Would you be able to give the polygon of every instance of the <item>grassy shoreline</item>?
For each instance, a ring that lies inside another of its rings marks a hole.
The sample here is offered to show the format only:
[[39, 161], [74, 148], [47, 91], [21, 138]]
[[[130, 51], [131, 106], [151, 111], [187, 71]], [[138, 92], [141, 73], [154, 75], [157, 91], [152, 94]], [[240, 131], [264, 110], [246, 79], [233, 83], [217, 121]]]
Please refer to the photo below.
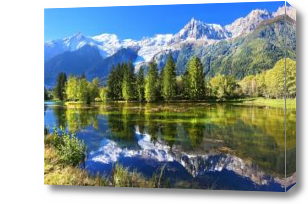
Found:
[[53, 147], [47, 146], [45, 144], [44, 153], [44, 184], [47, 185], [63, 185], [86, 186], [108, 186], [108, 184], [107, 180], [99, 177], [98, 176], [94, 177], [89, 176], [86, 171], [70, 165], [65, 166], [60, 162], [55, 149]]
[[152, 178], [146, 178], [140, 173], [135, 170], [131, 171], [129, 169], [117, 164], [113, 167], [111, 176], [100, 176], [98, 175], [94, 176], [90, 175], [87, 171], [79, 167], [79, 164], [83, 162], [86, 156], [83, 147], [84, 143], [73, 135], [71, 135], [65, 132], [59, 133], [56, 128], [54, 134], [45, 135], [44, 154], [44, 185], [63, 185], [86, 186], [97, 186], [120, 187], [131, 187], [154, 188], [163, 188], [168, 187], [168, 184], [162, 180], [162, 175], [164, 170], [164, 166], [159, 173], [153, 175]]
[[161, 178], [156, 175], [149, 179], [146, 178], [141, 174], [135, 171], [130, 172], [129, 169], [117, 164], [113, 168], [111, 176], [98, 176], [100, 175], [93, 176], [84, 170], [76, 166], [69, 165], [65, 165], [60, 162], [55, 149], [52, 147], [45, 145], [44, 156], [44, 185], [62, 185], [85, 186], [94, 186], [117, 187], [131, 187], [154, 188], [162, 188], [167, 187], [160, 182]]
[[[285, 108], [285, 99], [274, 99], [256, 98], [251, 98], [253, 99], [245, 100], [244, 99], [243, 104], [251, 105], [262, 106], [270, 107], [275, 108]], [[296, 99], [287, 99], [286, 101], [286, 105], [287, 109], [297, 110], [296, 109]]]
[[[167, 102], [162, 101], [160, 102], [150, 103], [153, 104], [161, 104], [180, 103], [208, 103], [212, 104], [216, 103], [219, 104], [228, 103], [232, 103], [238, 105], [248, 105], [263, 106], [275, 108], [285, 108], [285, 99], [271, 99], [259, 97], [255, 98], [244, 98], [232, 99], [220, 100], [216, 99], [200, 100], [195, 101], [185, 100], [175, 100]], [[296, 109], [296, 98], [294, 99], [287, 99], [286, 101], [287, 109], [297, 110]], [[105, 102], [94, 102], [91, 104], [98, 105], [106, 103], [117, 103], [121, 104], [122, 103], [126, 103], [126, 101], [109, 101]], [[66, 106], [75, 105], [86, 105], [85, 103], [81, 102], [66, 102], [64, 103]], [[146, 102], [133, 101], [129, 101], [129, 103], [144, 103]]]

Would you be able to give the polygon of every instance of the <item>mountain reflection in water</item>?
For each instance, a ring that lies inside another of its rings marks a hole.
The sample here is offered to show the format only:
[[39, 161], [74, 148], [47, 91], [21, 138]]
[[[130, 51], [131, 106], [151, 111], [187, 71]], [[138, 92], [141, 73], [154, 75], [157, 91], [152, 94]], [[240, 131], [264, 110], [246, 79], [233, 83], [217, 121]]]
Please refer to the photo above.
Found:
[[[88, 108], [56, 106], [49, 104], [45, 106], [45, 126], [51, 130], [53, 126], [62, 126], [86, 142], [88, 153], [85, 169], [93, 174], [110, 174], [113, 164], [118, 163], [142, 173], [149, 178], [164, 166], [164, 177], [170, 181], [173, 187], [184, 188], [208, 188], [219, 189], [252, 190], [284, 191], [284, 110], [255, 107], [246, 107], [229, 105], [189, 104], [147, 105], [131, 104], [110, 104], [103, 106], [96, 106]], [[292, 126], [296, 121], [296, 112], [289, 112], [287, 116], [287, 132], [289, 143], [287, 147], [287, 158], [291, 164], [287, 166], [288, 185], [295, 182], [295, 160], [292, 164], [296, 150], [295, 145], [296, 126]]]

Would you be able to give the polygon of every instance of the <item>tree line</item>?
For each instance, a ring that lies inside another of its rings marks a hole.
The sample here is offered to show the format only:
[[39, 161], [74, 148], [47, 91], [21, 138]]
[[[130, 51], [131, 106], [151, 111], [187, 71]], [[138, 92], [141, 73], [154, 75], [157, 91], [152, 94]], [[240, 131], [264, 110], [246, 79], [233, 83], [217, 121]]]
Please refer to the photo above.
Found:
[[[118, 64], [113, 66], [107, 82], [107, 86], [103, 87], [99, 86], [99, 80], [96, 78], [89, 82], [84, 75], [79, 77], [75, 76], [66, 77], [65, 73], [59, 73], [57, 80], [57, 84], [53, 91], [53, 97], [63, 101], [79, 101], [89, 103], [95, 101], [103, 101], [110, 100], [115, 101], [122, 100], [129, 101], [152, 102], [160, 101], [185, 100], [227, 99], [231, 99], [243, 97], [250, 97], [283, 98], [285, 89], [285, 59], [279, 60], [272, 69], [260, 73], [260, 74], [247, 76], [240, 81], [236, 81], [232, 75], [222, 75], [218, 74], [209, 80], [205, 80], [204, 67], [201, 61], [198, 57], [192, 57], [188, 62], [186, 72], [180, 76], [176, 76], [176, 67], [173, 57], [169, 55], [166, 65], [159, 71], [155, 62], [151, 61], [146, 75], [145, 68], [141, 66], [135, 74], [135, 68], [131, 62]], [[288, 98], [296, 98], [296, 61], [287, 58], [286, 71], [286, 94]], [[45, 100], [49, 96], [45, 94]]]
[[188, 68], [185, 74], [179, 77], [176, 76], [176, 66], [174, 60], [170, 54], [165, 66], [161, 71], [159, 71], [155, 62], [150, 62], [148, 71], [146, 77], [144, 71], [144, 67], [140, 67], [136, 74], [134, 74], [134, 68], [132, 63], [125, 63], [119, 64], [115, 67], [113, 67], [108, 80], [108, 84], [105, 96], [112, 100], [123, 100], [127, 101], [134, 100], [150, 102], [161, 101], [161, 100], [168, 101], [180, 99], [184, 99], [199, 100], [204, 99], [206, 95], [205, 90], [205, 77], [202, 64], [199, 58], [195, 57], [191, 58], [188, 64]]
[[247, 76], [239, 82], [243, 95], [250, 97], [255, 97], [259, 96], [269, 98], [284, 98], [285, 96], [288, 98], [296, 98], [296, 61], [291, 59], [287, 58], [285, 64], [285, 59], [279, 60], [272, 69], [265, 71], [261, 72], [260, 74]]
[[58, 74], [56, 86], [54, 88], [51, 93], [45, 88], [45, 93], [44, 95], [46, 100], [54, 99], [62, 101], [84, 102], [88, 104], [94, 101], [95, 101], [95, 99], [99, 98], [101, 89], [99, 85], [99, 78], [94, 78], [90, 83], [86, 78], [84, 74], [80, 76], [75, 76], [71, 75], [67, 78], [66, 74], [62, 72]]

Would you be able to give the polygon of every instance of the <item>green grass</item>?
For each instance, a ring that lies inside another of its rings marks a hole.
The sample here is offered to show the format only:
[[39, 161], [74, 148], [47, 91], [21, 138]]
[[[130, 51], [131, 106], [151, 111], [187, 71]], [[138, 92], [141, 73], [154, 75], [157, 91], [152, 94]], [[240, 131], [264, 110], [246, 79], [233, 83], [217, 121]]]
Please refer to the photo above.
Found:
[[[257, 98], [251, 98], [243, 100], [243, 104], [255, 105], [260, 106], [266, 106], [276, 108], [285, 108], [285, 99], [275, 99]], [[286, 104], [287, 105], [287, 109], [296, 109], [296, 99], [287, 99]]]
[[[179, 103], [194, 103], [198, 102], [217, 103], [239, 103], [237, 104], [238, 106], [241, 102], [243, 105], [249, 105], [264, 106], [276, 108], [284, 108], [285, 106], [285, 100], [283, 99], [269, 99], [261, 97], [256, 97], [258, 98], [247, 98], [227, 99], [209, 99], [196, 101], [182, 100], [173, 100], [169, 102], [162, 101], [154, 103], [155, 104], [163, 104], [168, 103], [166, 104]], [[86, 104], [83, 102], [65, 102], [65, 105], [75, 107], [85, 108], [88, 106], [83, 106]], [[287, 99], [287, 109], [296, 109], [296, 99]], [[108, 102], [115, 103], [127, 103], [124, 101], [110, 101]], [[130, 101], [130, 103], [141, 103], [138, 101]], [[97, 102], [94, 104], [101, 104], [104, 102]]]
[[65, 105], [74, 105], [83, 104], [81, 105], [86, 104], [86, 102], [80, 101], [69, 101], [65, 102]]
[[108, 179], [101, 177], [97, 176], [93, 177], [89, 176], [87, 172], [76, 167], [69, 165], [64, 165], [59, 158], [59, 157], [55, 148], [47, 145], [45, 145], [44, 154], [44, 184], [49, 185], [72, 185], [77, 186], [75, 185], [84, 186], [110, 186]]

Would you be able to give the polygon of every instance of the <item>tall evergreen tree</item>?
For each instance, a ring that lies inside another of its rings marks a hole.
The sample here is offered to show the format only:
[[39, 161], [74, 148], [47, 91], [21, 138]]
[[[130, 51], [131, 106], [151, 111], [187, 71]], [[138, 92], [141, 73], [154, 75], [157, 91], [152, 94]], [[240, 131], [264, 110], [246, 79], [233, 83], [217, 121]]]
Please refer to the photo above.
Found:
[[65, 73], [61, 72], [62, 73], [59, 73], [57, 78], [57, 82], [54, 92], [55, 90], [55, 95], [58, 99], [62, 101], [65, 100], [65, 89], [67, 81], [67, 77]]
[[138, 72], [137, 81], [137, 86], [138, 100], [140, 101], [144, 101], [145, 99], [145, 87], [144, 76], [144, 72], [143, 67], [140, 67]]
[[48, 94], [46, 89], [44, 85], [44, 101], [47, 100], [48, 100]]
[[122, 95], [122, 88], [123, 74], [123, 70], [122, 72], [123, 65], [119, 64], [118, 63], [116, 67], [113, 66], [110, 75], [109, 73], [108, 84], [109, 89], [108, 96], [109, 98], [113, 100], [120, 100], [123, 98]]
[[171, 53], [168, 58], [167, 62], [163, 70], [162, 85], [162, 95], [166, 101], [170, 101], [171, 99], [175, 97], [176, 93], [177, 84], [176, 81], [176, 68], [175, 63], [173, 59]]
[[205, 96], [205, 77], [202, 63], [198, 57], [192, 57], [188, 63], [188, 71], [189, 91], [189, 95], [190, 99], [194, 100], [199, 99], [203, 99]]
[[117, 99], [116, 98], [115, 87], [116, 89], [116, 78], [117, 70], [116, 70], [117, 68], [113, 65], [111, 69], [111, 71], [109, 75], [107, 83], [110, 91], [108, 93], [108, 97], [112, 99], [113, 100]]
[[162, 100], [164, 99], [163, 94], [163, 80], [164, 68], [163, 66], [159, 72], [158, 70], [159, 75], [158, 73], [157, 90], [157, 100]]
[[158, 98], [158, 93], [159, 85], [158, 87], [159, 82], [159, 78], [157, 68], [157, 64], [154, 62], [150, 62], [150, 66], [147, 77], [146, 76], [145, 93], [145, 98], [147, 102], [153, 102], [157, 100]]
[[128, 64], [124, 63], [122, 69], [123, 67], [123, 75], [122, 88], [122, 92], [123, 98], [127, 101], [133, 99], [135, 95], [135, 83], [134, 68], [131, 62]]

